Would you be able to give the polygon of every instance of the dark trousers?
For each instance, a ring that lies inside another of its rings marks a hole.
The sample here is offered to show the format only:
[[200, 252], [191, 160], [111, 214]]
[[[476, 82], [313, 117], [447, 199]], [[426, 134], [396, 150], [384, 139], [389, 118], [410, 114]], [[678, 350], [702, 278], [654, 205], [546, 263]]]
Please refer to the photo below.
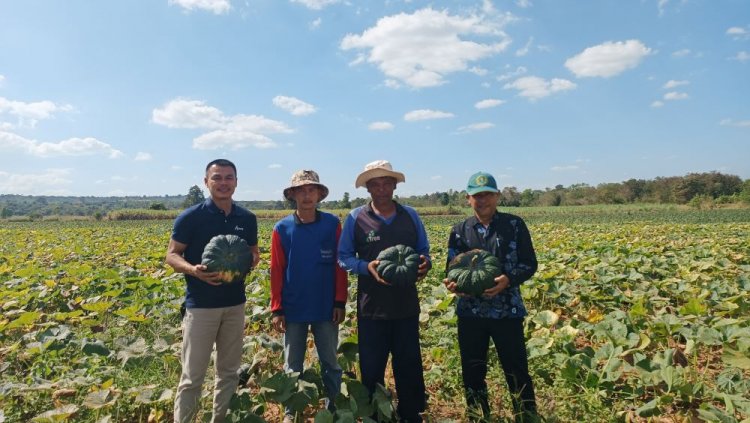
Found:
[[384, 385], [384, 376], [389, 354], [391, 355], [393, 371], [398, 400], [397, 411], [401, 420], [405, 422], [422, 422], [419, 414], [425, 410], [426, 400], [421, 354], [419, 340], [419, 326], [418, 315], [411, 318], [390, 320], [376, 320], [364, 318], [358, 318], [358, 332], [359, 362], [362, 382], [372, 395], [378, 383]]
[[510, 391], [515, 414], [523, 421], [525, 415], [536, 416], [536, 406], [533, 385], [529, 373], [522, 319], [499, 319], [458, 317], [458, 338], [461, 357], [463, 382], [465, 387], [467, 404], [474, 413], [481, 412], [486, 420], [490, 414], [486, 382], [487, 366], [487, 356], [490, 337], [492, 339]]

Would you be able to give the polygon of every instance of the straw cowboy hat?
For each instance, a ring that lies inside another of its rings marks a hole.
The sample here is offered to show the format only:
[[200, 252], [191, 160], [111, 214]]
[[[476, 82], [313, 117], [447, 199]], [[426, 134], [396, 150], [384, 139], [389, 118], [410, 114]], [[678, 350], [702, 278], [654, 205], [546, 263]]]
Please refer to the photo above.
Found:
[[365, 165], [364, 171], [358, 175], [355, 184], [355, 188], [365, 187], [367, 182], [371, 179], [381, 177], [391, 177], [395, 179], [397, 183], [400, 182], [405, 182], [405, 177], [403, 173], [393, 171], [392, 165], [387, 160], [377, 160]]
[[329, 189], [324, 185], [320, 183], [318, 174], [312, 170], [299, 170], [292, 175], [291, 180], [291, 185], [283, 191], [284, 197], [288, 200], [294, 200], [290, 197], [294, 188], [306, 185], [315, 185], [320, 188], [321, 194], [319, 201], [321, 201], [326, 198], [329, 193]]

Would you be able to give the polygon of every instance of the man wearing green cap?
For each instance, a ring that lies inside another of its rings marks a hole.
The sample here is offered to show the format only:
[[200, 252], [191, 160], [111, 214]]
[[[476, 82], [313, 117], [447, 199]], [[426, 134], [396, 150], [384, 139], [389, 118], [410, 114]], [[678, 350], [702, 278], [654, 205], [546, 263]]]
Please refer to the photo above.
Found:
[[[462, 375], [470, 419], [491, 422], [486, 380], [489, 339], [493, 340], [511, 395], [516, 421], [537, 421], [534, 390], [528, 367], [523, 324], [523, 320], [527, 313], [520, 292], [520, 284], [531, 278], [537, 269], [537, 261], [530, 234], [524, 221], [518, 216], [496, 211], [500, 195], [494, 176], [485, 172], [478, 172], [470, 177], [467, 187], [467, 199], [475, 214], [453, 227], [449, 236], [448, 263], [457, 255], [475, 249], [484, 249], [500, 259], [503, 274], [495, 278], [495, 286], [488, 289], [479, 297], [459, 294], [456, 313], [458, 317], [458, 337], [462, 366]], [[446, 278], [443, 282], [451, 292], [455, 292], [456, 283]]]

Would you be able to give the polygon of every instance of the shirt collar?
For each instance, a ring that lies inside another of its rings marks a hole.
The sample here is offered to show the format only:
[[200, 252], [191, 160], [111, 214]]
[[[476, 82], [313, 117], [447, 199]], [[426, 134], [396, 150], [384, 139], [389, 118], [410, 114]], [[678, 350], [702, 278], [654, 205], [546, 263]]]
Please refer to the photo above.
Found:
[[[478, 226], [484, 226], [475, 215], [473, 215], [468, 218], [468, 222], [471, 226], [475, 228]], [[491, 220], [489, 226], [494, 226], [495, 222], [499, 219], [500, 216], [498, 211], [496, 210], [493, 215]]]
[[302, 222], [299, 218], [296, 212], [293, 213], [294, 222], [299, 225], [302, 224], [308, 224], [318, 222], [320, 219], [320, 211], [316, 209], [314, 221], [310, 222]]
[[[207, 209], [214, 213], [223, 213], [223, 210], [218, 207], [212, 200], [210, 197], [205, 200], [204, 205]], [[235, 204], [233, 200], [232, 205], [232, 207], [230, 213], [230, 214], [234, 214], [235, 210]]]

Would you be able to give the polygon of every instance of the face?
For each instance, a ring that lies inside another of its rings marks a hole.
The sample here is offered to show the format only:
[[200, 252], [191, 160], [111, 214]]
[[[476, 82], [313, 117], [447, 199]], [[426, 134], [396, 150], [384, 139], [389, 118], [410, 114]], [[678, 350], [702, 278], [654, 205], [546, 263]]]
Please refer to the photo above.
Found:
[[319, 187], [315, 185], [309, 184], [296, 187], [292, 190], [290, 197], [296, 202], [297, 211], [309, 211], [315, 209], [320, 199], [321, 191]]
[[224, 200], [231, 199], [234, 192], [237, 186], [237, 180], [235, 172], [233, 168], [229, 166], [221, 166], [213, 165], [207, 170], [204, 182], [209, 191], [211, 197], [215, 200]]
[[393, 196], [393, 192], [396, 187], [396, 182], [394, 178], [390, 177], [379, 177], [368, 180], [366, 184], [367, 190], [370, 194], [373, 201], [377, 203], [379, 201], [391, 200]]
[[474, 211], [476, 216], [482, 218], [488, 218], [492, 216], [496, 210], [499, 199], [499, 193], [489, 192], [481, 192], [474, 195], [467, 195], [467, 201]]

